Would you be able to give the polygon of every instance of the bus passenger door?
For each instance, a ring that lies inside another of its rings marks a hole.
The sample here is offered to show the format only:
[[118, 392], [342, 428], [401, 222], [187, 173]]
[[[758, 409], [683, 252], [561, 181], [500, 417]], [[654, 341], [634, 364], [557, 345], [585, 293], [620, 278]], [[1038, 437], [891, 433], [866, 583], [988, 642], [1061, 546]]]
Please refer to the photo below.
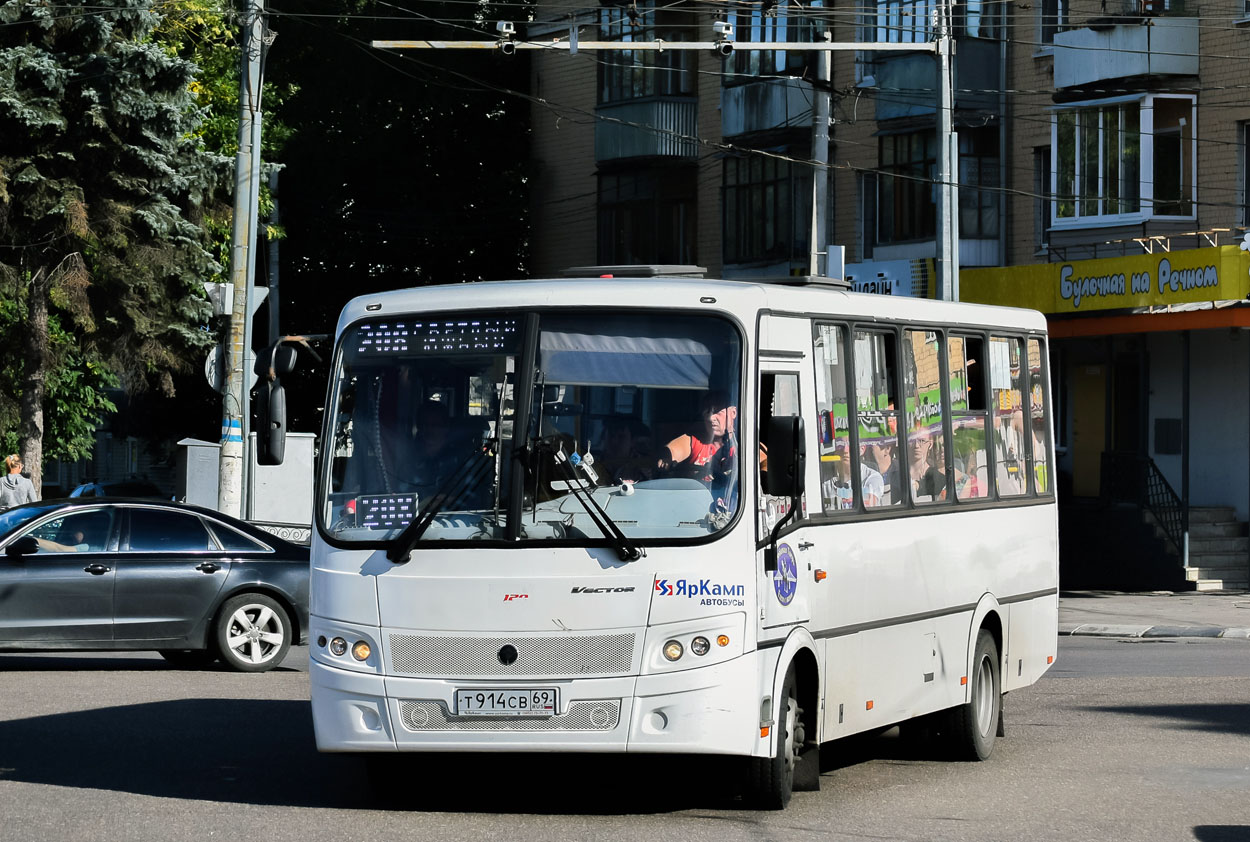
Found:
[[[757, 573], [759, 577], [759, 642], [784, 640], [795, 627], [808, 624], [811, 617], [809, 609], [816, 549], [814, 535], [806, 520], [806, 496], [811, 493], [812, 417], [812, 376], [810, 364], [810, 327], [805, 320], [773, 320], [797, 323], [771, 332], [772, 342], [761, 343], [758, 421], [761, 436], [766, 436], [769, 419], [773, 417], [796, 416], [804, 418], [808, 457], [807, 489], [798, 509], [780, 530], [777, 545], [777, 570], [765, 571], [765, 549], [768, 545], [772, 530], [789, 512], [791, 499], [764, 494], [761, 484], [757, 499]], [[767, 469], [767, 441], [761, 441], [760, 474]]]

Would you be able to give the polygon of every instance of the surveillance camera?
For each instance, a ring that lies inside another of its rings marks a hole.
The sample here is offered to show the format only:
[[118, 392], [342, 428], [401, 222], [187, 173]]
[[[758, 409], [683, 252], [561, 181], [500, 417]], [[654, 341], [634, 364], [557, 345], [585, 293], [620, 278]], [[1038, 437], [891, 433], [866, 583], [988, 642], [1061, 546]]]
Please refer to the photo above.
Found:
[[728, 41], [717, 43], [713, 51], [722, 58], [727, 58], [733, 53], [734, 47], [733, 43]]
[[510, 40], [500, 41], [499, 48], [503, 55], [510, 56], [516, 52], [516, 43]]
[[715, 21], [713, 24], [714, 33], [721, 39], [730, 39], [733, 37], [734, 29], [733, 25], [726, 21]]
[[502, 37], [510, 37], [514, 35], [515, 31], [515, 26], [513, 22], [509, 21], [498, 21], [495, 27]]

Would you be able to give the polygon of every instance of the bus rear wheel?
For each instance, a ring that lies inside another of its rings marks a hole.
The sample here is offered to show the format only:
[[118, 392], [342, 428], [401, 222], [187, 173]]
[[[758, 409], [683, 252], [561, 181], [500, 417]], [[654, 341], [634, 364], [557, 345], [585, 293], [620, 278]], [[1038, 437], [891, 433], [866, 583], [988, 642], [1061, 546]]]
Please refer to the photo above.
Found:
[[960, 760], [985, 760], [990, 758], [998, 731], [1002, 700], [1001, 693], [1000, 665], [998, 647], [991, 633], [983, 629], [979, 633], [970, 677], [971, 693], [969, 702], [949, 710], [946, 729], [952, 754]]

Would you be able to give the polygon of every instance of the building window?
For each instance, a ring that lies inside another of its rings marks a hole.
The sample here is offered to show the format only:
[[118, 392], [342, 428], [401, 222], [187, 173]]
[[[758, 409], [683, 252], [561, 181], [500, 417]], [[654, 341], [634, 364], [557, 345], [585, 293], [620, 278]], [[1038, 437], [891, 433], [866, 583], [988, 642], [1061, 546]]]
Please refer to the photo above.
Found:
[[936, 231], [936, 208], [933, 194], [936, 171], [936, 131], [930, 130], [879, 137], [879, 175], [877, 240], [879, 244], [933, 238]]
[[1056, 114], [1053, 133], [1055, 188], [1053, 211], [1057, 226], [1080, 221], [1130, 222], [1152, 217], [1189, 216], [1193, 213], [1194, 191], [1193, 168], [1194, 143], [1193, 128], [1195, 102], [1192, 97], [1146, 96], [1142, 100], [1063, 109]]
[[757, 154], [724, 159], [724, 259], [726, 263], [809, 260], [810, 215], [812, 189], [810, 168], [795, 166], [788, 160], [771, 155]]
[[692, 167], [634, 168], [627, 172], [599, 174], [598, 203], [598, 262], [602, 264], [696, 264], [695, 243], [695, 206], [696, 170]]
[[[599, 53], [599, 82], [598, 101], [600, 105], [626, 100], [657, 96], [688, 96], [694, 93], [694, 53], [690, 51], [612, 50]], [[644, 0], [627, 8], [618, 6], [605, 7], [600, 12], [600, 33], [604, 41], [642, 42], [687, 40], [693, 19], [687, 14], [670, 10], [656, 10], [654, 0]]]
[[1068, 0], [1042, 0], [1039, 5], [1040, 21], [1040, 41], [1043, 46], [1053, 45], [1056, 33], [1066, 28], [1068, 21]]
[[1037, 251], [1044, 251], [1049, 244], [1048, 233], [1051, 223], [1052, 200], [1050, 195], [1051, 181], [1051, 147], [1043, 146], [1034, 148], [1034, 185], [1033, 189], [1034, 199], [1033, 203], [1034, 221], [1034, 241]]
[[999, 146], [999, 130], [996, 125], [977, 128], [966, 128], [958, 131], [959, 151], [959, 237], [964, 238], [994, 239], [999, 235], [1000, 169]]
[[[769, 3], [745, 4], [728, 18], [734, 26], [734, 40], [742, 42], [809, 43], [817, 40], [819, 25], [815, 19], [823, 5], [823, 0], [817, 0], [801, 7], [793, 7], [785, 3], [773, 3], [770, 11], [764, 11]], [[745, 82], [762, 75], [803, 75], [814, 61], [806, 51], [756, 51], [736, 51], [724, 69], [733, 71], [726, 78], [725, 83]]]
[[875, 40], [880, 42], [907, 43], [927, 42], [932, 40], [932, 14], [937, 7], [937, 0], [878, 0], [876, 7]]
[[956, 36], [989, 39], [999, 39], [1003, 37], [1002, 18], [1004, 0], [965, 0], [965, 2], [954, 4], [955, 14]]

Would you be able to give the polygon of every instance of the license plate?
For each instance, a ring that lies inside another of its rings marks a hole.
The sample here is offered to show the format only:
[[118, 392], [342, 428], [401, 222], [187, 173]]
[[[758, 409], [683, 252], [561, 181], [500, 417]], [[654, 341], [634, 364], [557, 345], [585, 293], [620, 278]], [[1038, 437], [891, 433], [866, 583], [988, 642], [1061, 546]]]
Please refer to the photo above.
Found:
[[557, 688], [531, 688], [527, 689], [457, 689], [455, 695], [456, 715], [523, 716], [552, 716], [556, 714], [558, 699]]

